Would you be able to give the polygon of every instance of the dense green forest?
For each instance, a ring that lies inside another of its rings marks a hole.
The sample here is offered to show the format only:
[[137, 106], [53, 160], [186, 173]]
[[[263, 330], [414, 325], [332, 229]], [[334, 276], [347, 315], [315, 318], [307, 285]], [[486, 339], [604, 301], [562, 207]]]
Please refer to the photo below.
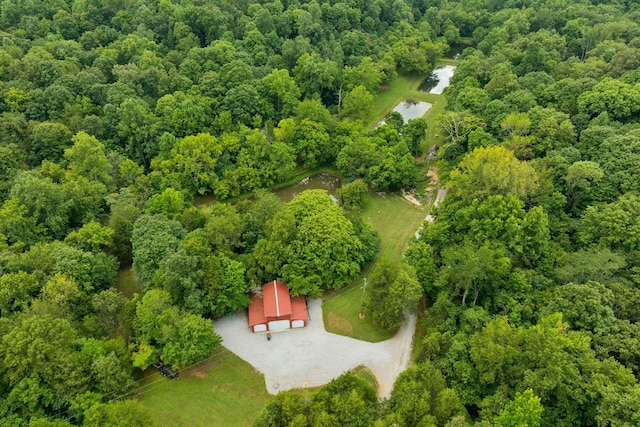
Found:
[[[390, 293], [383, 285], [418, 281], [426, 305], [415, 364], [399, 377], [390, 399], [380, 402], [371, 386], [347, 373], [312, 396], [283, 392], [266, 407], [256, 425], [503, 426], [640, 426], [640, 278], [638, 274], [640, 197], [640, 8], [629, 0], [487, 0], [203, 1], [3, 0], [0, 11], [0, 426], [148, 426], [153, 420], [142, 404], [129, 398], [140, 372], [160, 359], [181, 369], [207, 358], [220, 343], [209, 321], [247, 306], [251, 292], [274, 276], [287, 281], [293, 294], [314, 296], [348, 285], [376, 256], [380, 242], [373, 227], [359, 216], [363, 192], [386, 192], [414, 186], [422, 177], [417, 162], [427, 129], [424, 121], [391, 122], [371, 130], [373, 102], [379, 89], [399, 74], [429, 75], [438, 61], [454, 46], [466, 45], [446, 96], [448, 112], [438, 117], [440, 178], [450, 191], [397, 267], [383, 264], [371, 273], [384, 303]], [[307, 192], [285, 205], [266, 189], [318, 167], [337, 168], [345, 184], [339, 207], [322, 191]], [[129, 298], [115, 288], [118, 268], [131, 266], [144, 293]], [[201, 210], [193, 205], [197, 195], [210, 195], [216, 202]]]

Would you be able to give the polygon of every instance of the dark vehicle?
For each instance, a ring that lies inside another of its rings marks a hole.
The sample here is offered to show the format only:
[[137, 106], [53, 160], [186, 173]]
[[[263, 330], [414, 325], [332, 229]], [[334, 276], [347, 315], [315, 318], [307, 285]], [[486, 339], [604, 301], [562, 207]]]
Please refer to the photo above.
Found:
[[158, 369], [162, 375], [168, 378], [173, 379], [177, 378], [179, 373], [176, 369], [175, 371], [172, 366], [161, 361], [156, 362], [158, 363], [153, 364], [154, 367]]

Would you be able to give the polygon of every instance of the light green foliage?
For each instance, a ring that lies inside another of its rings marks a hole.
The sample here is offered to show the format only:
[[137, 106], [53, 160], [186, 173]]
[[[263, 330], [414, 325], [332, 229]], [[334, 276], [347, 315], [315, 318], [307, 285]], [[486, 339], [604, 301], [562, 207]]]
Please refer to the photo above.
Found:
[[363, 85], [369, 93], [373, 93], [377, 91], [383, 78], [383, 74], [379, 65], [373, 62], [373, 60], [369, 57], [364, 57], [360, 63], [355, 67], [346, 66], [343, 70], [343, 78], [345, 82], [345, 89], [350, 90], [359, 85]]
[[621, 195], [628, 192], [638, 192], [639, 188], [637, 178], [640, 173], [638, 162], [640, 158], [637, 150], [640, 145], [640, 133], [635, 130], [616, 136], [611, 135], [604, 129], [600, 129], [600, 135], [592, 134], [589, 142], [597, 143], [602, 137], [602, 141], [592, 159], [597, 162], [605, 174], [597, 187], [598, 200], [612, 202]]
[[418, 280], [422, 286], [424, 292], [432, 296], [436, 270], [436, 265], [433, 256], [433, 248], [422, 240], [418, 240], [409, 246], [405, 252], [405, 258], [408, 264], [414, 268]]
[[280, 114], [285, 117], [292, 115], [294, 110], [298, 103], [301, 93], [296, 81], [290, 76], [288, 70], [284, 69], [275, 69], [261, 80], [269, 97], [274, 101], [274, 106], [276, 113]]
[[[517, 419], [528, 404], [543, 426], [638, 426], [639, 330], [637, 196], [640, 192], [640, 102], [638, 26], [633, 1], [337, 1], [269, 2], [4, 0], [0, 12], [0, 332], [0, 420], [6, 425], [150, 425], [135, 403], [106, 403], [130, 385], [130, 360], [141, 369], [165, 356], [179, 365], [204, 356], [217, 339], [201, 316], [218, 317], [247, 305], [247, 288], [275, 278], [287, 279], [296, 292], [313, 294], [349, 283], [377, 253], [399, 263], [407, 240], [428, 213], [388, 194], [384, 198], [368, 195], [361, 217], [374, 223], [384, 238], [382, 247], [372, 227], [322, 198], [283, 208], [268, 200], [226, 207], [219, 202], [290, 180], [297, 168], [336, 167], [346, 181], [360, 180], [376, 193], [423, 185], [425, 171], [415, 165], [422, 146], [439, 145], [439, 179], [450, 191], [405, 257], [416, 271], [386, 287], [382, 297], [415, 295], [395, 283], [412, 283], [411, 290], [426, 291], [427, 314], [419, 318], [418, 357], [433, 364], [427, 376], [393, 397], [398, 412], [377, 404], [357, 386], [331, 388], [316, 399], [310, 395], [278, 399], [271, 425], [433, 425], [438, 426], [536, 424]], [[169, 383], [179, 399], [158, 387], [154, 415], [160, 425], [246, 425], [268, 400], [259, 379], [238, 386], [237, 364], [227, 355], [198, 371], [210, 376]], [[424, 120], [367, 128], [380, 117], [366, 117], [371, 94], [376, 116], [382, 116], [402, 97], [426, 100], [434, 105]], [[148, 292], [166, 292], [166, 297], [136, 297], [128, 302], [113, 290], [117, 262], [104, 252], [115, 255], [125, 269], [131, 262]], [[418, 92], [417, 86], [438, 63], [458, 66], [444, 96]], [[212, 202], [203, 212], [185, 208], [194, 194], [206, 194]], [[345, 296], [341, 301], [356, 323], [360, 301]], [[343, 189], [360, 206], [363, 186]], [[396, 316], [398, 306], [389, 303], [383, 320]], [[144, 209], [165, 219], [139, 218]], [[180, 412], [167, 409], [166, 401], [179, 402]], [[462, 54], [457, 59], [441, 58], [445, 52]], [[566, 325], [560, 323], [555, 311], [563, 311]]]
[[36, 219], [28, 215], [30, 210], [15, 197], [5, 201], [0, 211], [0, 232], [5, 236], [6, 241], [9, 245], [16, 244], [19, 246], [28, 246], [36, 242], [39, 237], [38, 235], [44, 232], [43, 226], [37, 224]]
[[386, 125], [380, 127], [378, 131], [382, 137], [382, 132], [388, 132], [387, 136], [390, 141], [380, 138], [361, 136], [349, 142], [342, 148], [337, 157], [336, 163], [343, 176], [352, 179], [362, 178], [369, 187], [377, 191], [394, 191], [414, 184], [418, 176], [418, 171], [414, 159], [405, 143], [400, 141], [396, 130]]
[[93, 220], [78, 230], [71, 232], [65, 239], [65, 243], [75, 247], [84, 251], [90, 251], [97, 252], [108, 247], [112, 246], [114, 230], [109, 227], [103, 227], [98, 223]]
[[547, 317], [541, 318], [537, 325], [530, 327], [513, 328], [504, 318], [497, 318], [489, 323], [482, 332], [474, 335], [471, 340], [470, 353], [482, 383], [487, 385], [506, 384], [509, 380], [513, 384], [527, 384], [539, 398], [544, 409], [542, 416], [542, 424], [555, 424], [563, 420], [580, 423], [593, 419], [598, 408], [604, 408], [606, 404], [601, 397], [592, 402], [581, 398], [591, 386], [601, 390], [626, 390], [632, 375], [616, 363], [598, 361], [589, 345], [589, 339], [580, 333], [566, 331], [560, 313]]
[[59, 273], [76, 282], [85, 292], [92, 292], [96, 290], [105, 289], [115, 284], [117, 264], [116, 260], [102, 252], [93, 253], [80, 250], [59, 242], [39, 243], [31, 247], [29, 251], [11, 258], [9, 264], [11, 270], [33, 272], [47, 279]]
[[477, 198], [483, 198], [497, 194], [506, 195], [510, 194], [522, 200], [526, 200], [536, 193], [538, 179], [535, 171], [528, 163], [517, 160], [512, 152], [502, 147], [488, 147], [477, 149], [465, 156], [458, 166], [450, 175], [450, 183], [453, 194], [460, 199], [470, 200]]
[[84, 132], [81, 132], [72, 138], [74, 145], [65, 151], [64, 156], [68, 163], [70, 172], [81, 176], [91, 181], [98, 181], [108, 188], [112, 186], [113, 179], [110, 174], [111, 170], [111, 166], [105, 152], [104, 146], [95, 137], [91, 136]]
[[[22, 172], [16, 177], [10, 192], [10, 196], [17, 199], [27, 210], [26, 214], [21, 214], [32, 219], [45, 230], [47, 234], [54, 237], [62, 237], [67, 230], [69, 221], [68, 206], [68, 201], [65, 197], [62, 186], [55, 183], [49, 178], [36, 171]], [[27, 225], [27, 230], [32, 227], [27, 224], [31, 221], [25, 218], [26, 224], [20, 225], [21, 229]], [[13, 232], [12, 230], [6, 233], [11, 241]], [[11, 209], [21, 209], [15, 203]]]
[[312, 168], [323, 164], [334, 158], [337, 153], [332, 144], [332, 142], [323, 124], [308, 119], [304, 119], [296, 125], [293, 137], [293, 144], [299, 163], [303, 164], [306, 168]]
[[455, 112], [448, 112], [448, 113], [436, 116], [436, 122], [446, 141], [452, 144], [464, 145], [469, 134], [472, 131], [483, 127], [483, 123], [476, 116]]
[[57, 274], [46, 283], [42, 289], [41, 300], [45, 301], [53, 312], [60, 317], [67, 318], [72, 320], [78, 317], [78, 313], [82, 300], [83, 295], [80, 287], [75, 281], [60, 274]]
[[522, 393], [517, 393], [513, 401], [509, 402], [505, 408], [494, 421], [495, 427], [538, 427], [540, 424], [541, 415], [544, 409], [540, 402], [540, 398], [534, 395], [532, 389], [528, 389]]
[[154, 195], [147, 200], [147, 208], [146, 213], [151, 214], [163, 214], [170, 218], [175, 218], [182, 213], [182, 211], [186, 208], [187, 204], [183, 193], [170, 187], [165, 189], [162, 193]]
[[475, 305], [481, 301], [490, 299], [495, 296], [500, 288], [505, 287], [511, 264], [509, 258], [505, 257], [501, 250], [493, 250], [485, 246], [477, 246], [470, 244], [465, 244], [461, 246], [450, 246], [442, 252], [443, 262], [443, 267], [438, 278], [437, 286], [446, 290], [453, 298], [460, 297], [463, 307], [468, 303]]
[[0, 316], [7, 317], [12, 313], [17, 311], [21, 311], [27, 308], [31, 300], [41, 288], [41, 284], [34, 275], [21, 271], [16, 273], [11, 273], [0, 276]]
[[562, 260], [562, 263], [555, 269], [555, 275], [559, 282], [564, 283], [585, 283], [590, 280], [603, 283], [608, 283], [615, 275], [619, 271], [627, 265], [623, 257], [607, 248], [601, 248], [595, 247], [567, 254]]
[[72, 133], [68, 127], [63, 124], [54, 122], [44, 122], [36, 124], [31, 130], [30, 137], [30, 154], [28, 158], [30, 164], [36, 166], [40, 164], [42, 160], [49, 160], [55, 162], [61, 160], [65, 149], [69, 148], [72, 144]]
[[213, 331], [213, 327], [211, 321], [194, 314], [190, 314], [180, 318], [175, 327], [175, 335], [171, 337], [171, 341], [167, 342], [162, 352], [162, 357], [164, 361], [177, 368], [181, 368], [201, 361], [208, 358], [212, 353], [213, 349], [221, 343], [221, 339]]
[[293, 75], [301, 91], [305, 98], [312, 98], [318, 95], [322, 96], [327, 91], [334, 89], [338, 76], [338, 68], [336, 62], [322, 59], [320, 55], [305, 53], [299, 57], [293, 70]]
[[613, 324], [615, 320], [613, 309], [613, 293], [600, 283], [590, 281], [584, 284], [577, 284], [571, 283], [558, 287], [553, 298], [541, 312], [548, 314], [559, 312], [563, 313], [563, 318], [572, 329], [582, 331], [587, 331], [595, 333], [606, 333]]

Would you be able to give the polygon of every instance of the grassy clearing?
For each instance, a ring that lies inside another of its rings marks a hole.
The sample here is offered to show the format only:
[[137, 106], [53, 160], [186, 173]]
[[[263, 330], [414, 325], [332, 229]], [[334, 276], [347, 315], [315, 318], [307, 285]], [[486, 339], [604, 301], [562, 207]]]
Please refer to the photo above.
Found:
[[416, 329], [414, 334], [412, 350], [412, 356], [411, 360], [415, 362], [417, 359], [422, 349], [422, 343], [428, 332], [427, 328], [426, 317], [427, 316], [426, 305], [427, 303], [424, 297], [420, 302], [420, 304], [417, 315], [416, 324]]
[[378, 383], [373, 373], [366, 366], [360, 365], [353, 369], [352, 372], [357, 376], [364, 380], [376, 390], [378, 389]]
[[395, 195], [385, 196], [368, 196], [366, 207], [362, 212], [363, 218], [371, 222], [380, 235], [381, 241], [381, 248], [378, 260], [386, 260], [393, 264], [398, 264], [401, 260], [406, 246], [424, 220], [427, 213], [426, 208], [412, 205], [399, 196]]
[[361, 320], [359, 316], [361, 309], [363, 286], [362, 276], [356, 282], [356, 284], [338, 293], [328, 295], [324, 298], [322, 306], [325, 329], [329, 332], [362, 340], [372, 342], [378, 342], [386, 340], [394, 336], [395, 331], [390, 331], [379, 327], [373, 324], [369, 316]]
[[131, 266], [118, 270], [116, 286], [118, 290], [124, 294], [127, 298], [132, 299], [135, 293], [139, 294], [143, 293], [143, 289], [137, 282]]
[[143, 380], [141, 386], [146, 386], [137, 396], [150, 411], [159, 426], [250, 426], [272, 398], [266, 391], [264, 376], [247, 363], [225, 349], [208, 361], [196, 367], [180, 372], [180, 377], [176, 380], [166, 380], [157, 371]]
[[[374, 264], [383, 259], [395, 265], [401, 261], [406, 246], [424, 220], [427, 209], [411, 205], [399, 196], [388, 195], [383, 197], [373, 196], [368, 196], [367, 204], [362, 214], [364, 218], [372, 223], [380, 235], [381, 241], [381, 250]], [[396, 332], [386, 330], [374, 325], [369, 316], [362, 319], [359, 316], [362, 306], [363, 278], [370, 270], [366, 270], [354, 285], [337, 293], [329, 294], [325, 297], [322, 305], [325, 328], [330, 332], [372, 342], [378, 342], [391, 338]]]

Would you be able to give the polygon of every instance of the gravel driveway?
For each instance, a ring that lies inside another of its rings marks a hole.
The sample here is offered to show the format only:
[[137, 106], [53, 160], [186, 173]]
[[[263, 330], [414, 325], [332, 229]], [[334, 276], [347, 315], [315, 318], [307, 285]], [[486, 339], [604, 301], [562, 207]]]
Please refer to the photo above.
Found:
[[399, 374], [407, 368], [410, 360], [412, 340], [415, 328], [415, 316], [411, 317], [393, 338], [379, 343], [371, 343], [326, 332], [322, 319], [321, 299], [308, 301], [310, 321], [306, 328], [285, 331], [271, 334], [271, 341], [267, 340], [266, 334], [255, 334], [249, 331], [246, 312], [215, 321], [215, 330], [223, 339], [223, 346], [252, 365], [264, 375], [268, 392], [274, 394], [284, 390], [324, 385], [341, 374], [362, 364], [372, 371], [379, 383], [378, 396], [389, 397], [394, 383]]

